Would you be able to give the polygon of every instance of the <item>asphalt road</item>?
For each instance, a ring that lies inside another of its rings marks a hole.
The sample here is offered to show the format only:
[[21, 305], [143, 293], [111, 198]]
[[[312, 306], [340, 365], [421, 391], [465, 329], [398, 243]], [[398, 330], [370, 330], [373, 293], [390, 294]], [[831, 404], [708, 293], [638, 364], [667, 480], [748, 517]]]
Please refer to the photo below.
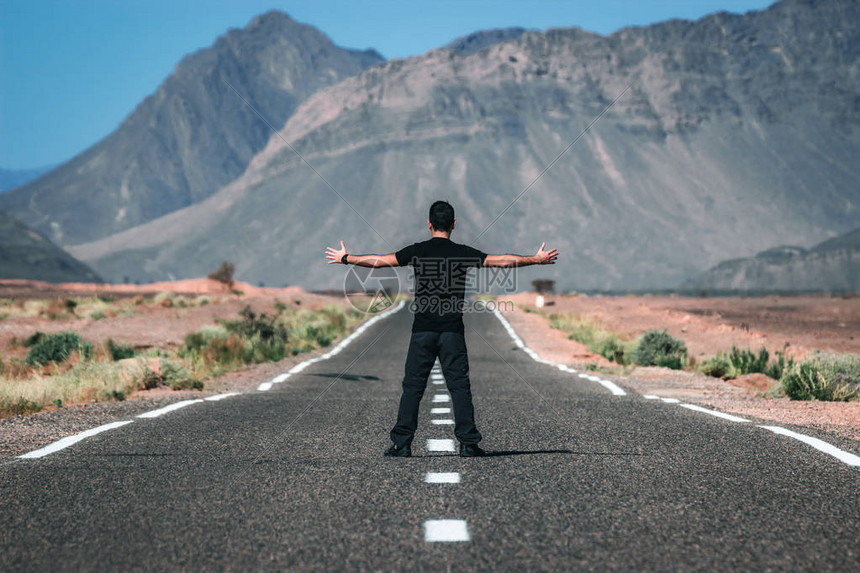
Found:
[[[517, 348], [496, 318], [488, 314], [467, 316], [467, 335], [478, 424], [491, 458], [469, 459], [425, 451], [425, 440], [453, 438], [452, 426], [431, 424], [431, 408], [447, 406], [430, 400], [442, 386], [429, 384], [411, 460], [382, 458], [394, 419], [411, 318], [405, 310], [373, 325], [338, 355], [313, 365], [267, 392], [252, 392], [215, 402], [201, 402], [153, 419], [139, 419], [38, 459], [20, 460], [0, 468], [0, 569], [6, 571], [260, 570], [501, 571], [640, 570], [860, 570], [860, 471], [799, 442], [747, 424], [738, 424], [633, 394], [614, 396], [597, 384], [534, 361]], [[426, 542], [425, 521], [439, 519], [463, 520], [469, 542]], [[424, 483], [427, 472], [458, 473], [461, 483]]]

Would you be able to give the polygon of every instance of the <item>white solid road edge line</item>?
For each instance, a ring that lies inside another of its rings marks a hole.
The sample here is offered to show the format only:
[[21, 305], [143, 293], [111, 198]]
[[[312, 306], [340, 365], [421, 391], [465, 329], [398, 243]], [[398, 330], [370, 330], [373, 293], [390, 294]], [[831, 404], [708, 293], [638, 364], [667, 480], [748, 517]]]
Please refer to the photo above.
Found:
[[680, 404], [681, 407], [707, 414], [720, 418], [739, 423], [749, 422], [749, 420], [714, 410], [709, 409], [695, 405], [687, 404]]
[[214, 395], [203, 399], [206, 401], [218, 401], [234, 396], [240, 395], [240, 392], [231, 392], [233, 393], [229, 393]]
[[268, 382], [261, 383], [256, 390], [260, 391], [268, 391], [276, 384], [281, 383], [288, 379], [291, 375], [299, 373], [309, 366], [318, 362], [326, 360], [338, 354], [349, 344], [375, 323], [395, 313], [405, 306], [405, 301], [401, 301], [395, 307], [371, 318], [362, 324], [351, 334], [345, 338], [330, 351], [320, 356], [306, 360], [294, 366], [287, 372], [279, 375]]
[[186, 400], [174, 403], [164, 407], [138, 415], [137, 418], [154, 418], [175, 410], [203, 401], [202, 399], [194, 399], [190, 400]]
[[860, 456], [855, 455], [840, 449], [822, 440], [794, 432], [778, 426], [770, 426], [760, 425], [757, 427], [765, 429], [777, 434], [790, 437], [800, 441], [814, 448], [838, 459], [849, 466], [860, 467]]
[[[498, 309], [494, 309], [494, 313], [518, 347], [522, 349], [534, 360], [540, 363], [555, 367], [560, 370], [571, 373], [576, 373], [576, 370], [565, 365], [551, 362], [543, 359], [535, 352], [526, 346], [510, 324], [499, 311]], [[627, 395], [626, 391], [611, 381], [602, 379], [598, 377], [579, 373], [579, 377], [591, 380], [598, 383], [610, 391], [613, 395], [620, 396]]]
[[19, 456], [17, 458], [26, 459], [33, 459], [42, 457], [68, 447], [87, 438], [103, 432], [109, 430], [123, 426], [132, 422], [132, 420], [127, 421], [120, 421], [107, 424], [94, 428], [85, 431], [75, 435], [66, 437], [52, 443], [40, 449], [29, 452]]

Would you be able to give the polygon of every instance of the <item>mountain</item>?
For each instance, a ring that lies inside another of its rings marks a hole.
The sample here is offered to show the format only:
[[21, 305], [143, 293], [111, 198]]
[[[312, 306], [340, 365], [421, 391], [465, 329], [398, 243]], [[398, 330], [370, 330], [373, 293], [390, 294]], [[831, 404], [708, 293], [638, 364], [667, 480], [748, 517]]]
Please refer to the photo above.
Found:
[[1, 208], [64, 245], [90, 241], [140, 224], [199, 201], [242, 174], [252, 158], [265, 144], [272, 132], [228, 86], [228, 82], [268, 121], [279, 128], [307, 96], [384, 60], [377, 52], [341, 49], [315, 28], [295, 22], [284, 13], [273, 11], [253, 19], [244, 30], [233, 29], [217, 39], [213, 46], [185, 57], [154, 93], [143, 100], [115, 131], [89, 149], [31, 183], [0, 196]]
[[27, 279], [48, 282], [77, 282], [102, 283], [102, 279], [91, 269], [52, 243], [45, 237], [4, 213], [0, 210], [0, 279]]
[[54, 168], [54, 165], [45, 167], [30, 169], [4, 169], [0, 168], [0, 192], [5, 191], [32, 181], [44, 173]]
[[553, 279], [561, 289], [670, 289], [730, 256], [748, 256], [778, 244], [813, 244], [856, 227], [860, 202], [858, 157], [860, 153], [859, 3], [847, 0], [783, 0], [764, 10], [740, 15], [718, 13], [694, 22], [675, 20], [646, 27], [624, 29], [605, 37], [575, 28], [532, 32], [470, 54], [444, 49], [376, 66], [317, 93], [302, 104], [237, 179], [199, 203], [104, 239], [70, 247], [71, 252], [111, 279], [127, 275], [140, 280], [200, 276], [230, 259], [244, 280], [319, 288], [338, 288], [344, 274], [324, 264], [323, 248], [343, 238], [353, 252], [390, 252], [426, 236], [426, 209], [433, 199], [452, 201], [460, 219], [454, 238], [490, 252], [529, 252], [545, 241], [560, 250], [559, 264], [549, 268], [524, 270], [523, 288], [535, 277]]
[[505, 41], [517, 39], [525, 33], [527, 29], [520, 27], [511, 27], [509, 28], [480, 31], [455, 39], [444, 47], [450, 50], [458, 52], [462, 54], [471, 54], [482, 50], [488, 47]]
[[708, 270], [701, 276], [686, 283], [683, 288], [687, 290], [699, 290], [718, 293], [769, 292], [860, 292], [860, 228], [853, 231], [821, 243], [808, 250], [801, 247], [786, 246], [769, 249], [751, 257], [726, 261]]

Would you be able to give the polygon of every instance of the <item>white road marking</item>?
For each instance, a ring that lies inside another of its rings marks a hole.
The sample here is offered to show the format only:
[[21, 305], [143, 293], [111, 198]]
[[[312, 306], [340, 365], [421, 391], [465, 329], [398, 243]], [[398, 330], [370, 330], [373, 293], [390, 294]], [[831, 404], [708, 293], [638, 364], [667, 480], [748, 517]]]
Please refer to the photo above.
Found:
[[431, 378], [441, 379], [445, 379], [444, 378], [443, 374], [439, 373], [432, 372], [431, 374]]
[[174, 403], [159, 409], [153, 410], [137, 416], [139, 418], [155, 418], [167, 413], [202, 401], [201, 399], [193, 399], [191, 400], [186, 400]]
[[470, 541], [470, 536], [466, 522], [463, 520], [446, 519], [442, 520], [427, 520], [424, 524], [424, 538], [426, 542], [466, 542]]
[[425, 476], [425, 483], [442, 484], [457, 484], [461, 482], [461, 477], [459, 473], [455, 472], [446, 473], [428, 472]]
[[257, 389], [259, 391], [267, 391], [271, 389], [274, 383], [270, 382], [264, 382], [259, 385]]
[[662, 398], [661, 396], [660, 400], [666, 403], [676, 404], [680, 403], [680, 400], [675, 398]]
[[270, 382], [261, 384], [257, 390], [265, 391], [271, 388], [271, 383], [279, 383], [285, 381], [290, 375], [299, 373], [309, 366], [316, 363], [330, 358], [340, 353], [349, 344], [375, 323], [400, 310], [405, 306], [405, 302], [403, 300], [393, 308], [371, 318], [358, 327], [355, 331], [343, 340], [328, 352], [320, 356], [306, 360], [294, 366], [288, 372], [278, 376]]
[[446, 407], [440, 407], [436, 408], [432, 408], [430, 413], [433, 414], [449, 414], [451, 413], [451, 409]]
[[601, 385], [606, 388], [614, 395], [618, 396], [622, 396], [626, 395], [626, 391], [625, 391], [614, 383], [608, 380], [602, 379], [598, 379], [597, 382]]
[[203, 400], [210, 401], [218, 401], [234, 396], [240, 395], [240, 392], [232, 392], [234, 393], [229, 393], [210, 396]]
[[455, 452], [455, 444], [453, 439], [427, 439], [426, 448], [428, 452]]
[[760, 425], [759, 428], [766, 429], [777, 434], [787, 436], [793, 438], [809, 445], [816, 449], [836, 458], [848, 465], [856, 467], [860, 467], [860, 456], [855, 455], [840, 449], [822, 440], [801, 434], [776, 426], [766, 426]]
[[446, 394], [435, 394], [433, 397], [432, 402], [435, 403], [445, 403], [450, 401], [450, 397]]
[[644, 395], [643, 398], [650, 400], [659, 400], [660, 398], [659, 396], [653, 395]]
[[695, 411], [707, 414], [734, 422], [750, 422], [748, 420], [738, 417], [714, 410], [709, 409], [695, 405], [687, 404], [680, 404], [681, 407], [689, 409]]
[[437, 425], [452, 425], [454, 424], [454, 420], [448, 419], [432, 419], [430, 424]]
[[109, 430], [123, 426], [133, 422], [131, 421], [120, 421], [111, 423], [87, 430], [75, 435], [66, 437], [52, 443], [40, 449], [29, 452], [19, 456], [17, 458], [28, 459], [33, 459], [42, 457], [68, 447], [87, 438]]
[[436, 385], [442, 385], [446, 382], [443, 380], [433, 380], [432, 383]]

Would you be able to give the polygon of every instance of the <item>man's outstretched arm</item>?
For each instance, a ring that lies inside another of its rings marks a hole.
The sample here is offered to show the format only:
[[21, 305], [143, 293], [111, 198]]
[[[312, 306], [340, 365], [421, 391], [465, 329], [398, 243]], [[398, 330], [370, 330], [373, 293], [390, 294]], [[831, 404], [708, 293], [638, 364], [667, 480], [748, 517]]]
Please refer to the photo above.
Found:
[[394, 253], [382, 255], [376, 255], [372, 254], [364, 255], [356, 255], [348, 254], [343, 241], [340, 241], [340, 249], [335, 249], [331, 247], [327, 247], [326, 252], [326, 257], [328, 260], [328, 264], [336, 264], [340, 263], [351, 264], [368, 267], [387, 267], [400, 266]]
[[517, 267], [533, 265], [555, 264], [558, 254], [557, 248], [545, 252], [546, 243], [543, 243], [535, 255], [527, 256], [523, 256], [511, 254], [495, 255], [487, 255], [483, 264], [484, 267]]

